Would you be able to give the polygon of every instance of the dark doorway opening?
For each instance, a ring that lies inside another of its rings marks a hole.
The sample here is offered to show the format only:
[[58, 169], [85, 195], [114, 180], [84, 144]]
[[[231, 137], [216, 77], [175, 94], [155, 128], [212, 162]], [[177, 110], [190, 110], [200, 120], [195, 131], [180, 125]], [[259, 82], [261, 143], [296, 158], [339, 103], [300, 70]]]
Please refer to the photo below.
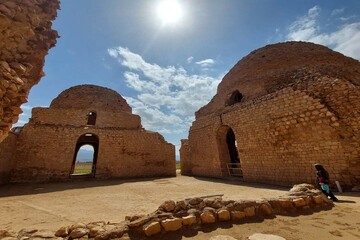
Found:
[[95, 125], [96, 121], [97, 114], [94, 112], [89, 112], [88, 115], [87, 125]]
[[79, 137], [76, 146], [70, 175], [73, 177], [75, 176], [94, 177], [95, 175], [98, 152], [99, 140], [97, 136], [91, 133], [87, 133]]
[[222, 172], [223, 176], [243, 177], [242, 166], [241, 168], [241, 163], [237, 147], [237, 143], [234, 131], [228, 126], [221, 126], [218, 130], [217, 137], [219, 157], [221, 164]]

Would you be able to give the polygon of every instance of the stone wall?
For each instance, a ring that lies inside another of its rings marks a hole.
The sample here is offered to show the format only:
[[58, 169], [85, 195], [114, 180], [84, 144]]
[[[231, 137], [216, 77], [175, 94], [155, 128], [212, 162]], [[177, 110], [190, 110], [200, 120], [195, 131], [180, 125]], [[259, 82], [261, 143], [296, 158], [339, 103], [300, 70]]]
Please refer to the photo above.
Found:
[[6, 139], [0, 144], [0, 184], [2, 184], [7, 183], [10, 179], [10, 174], [13, 166], [13, 162], [11, 161], [14, 150], [16, 146], [17, 135], [15, 133], [11, 132], [10, 132]]
[[181, 146], [179, 151], [180, 153], [180, 157], [181, 161], [180, 162], [181, 174], [184, 175], [190, 175], [192, 174], [191, 169], [192, 169], [191, 164], [189, 153], [190, 153], [188, 141], [187, 139], [182, 139], [181, 142]]
[[27, 101], [27, 97], [32, 86], [38, 83], [40, 79], [45, 74], [42, 70], [44, 63], [44, 59], [51, 47], [55, 46], [58, 36], [57, 32], [51, 29], [51, 21], [55, 19], [59, 5], [59, 0], [0, 0], [0, 142], [6, 137], [12, 125], [18, 121], [18, 115], [23, 112], [19, 106]]
[[16, 163], [12, 171], [11, 182], [58, 181], [69, 181], [73, 162], [76, 145], [79, 137], [86, 133], [92, 133], [99, 137], [99, 150], [96, 165], [95, 177], [100, 179], [113, 178], [149, 177], [158, 176], [175, 176], [175, 149], [173, 145], [166, 142], [160, 134], [156, 133], [151, 133], [144, 130], [128, 130], [112, 128], [111, 129], [101, 128], [88, 128], [88, 129], [66, 126], [44, 125], [36, 125], [28, 124], [24, 126], [21, 134], [18, 139], [17, 148], [12, 159], [16, 159]]
[[[60, 125], [65, 126], [69, 125], [75, 127], [83, 126], [87, 125], [88, 116], [89, 110], [85, 109], [65, 109], [67, 110], [56, 108], [32, 108], [32, 116], [30, 120], [31, 124], [41, 124]], [[103, 128], [112, 127], [130, 129], [142, 129], [141, 123], [140, 116], [125, 112], [116, 112], [108, 111], [96, 110], [97, 117], [96, 118], [96, 122], [94, 126], [99, 126]]]
[[360, 170], [360, 140], [360, 87], [355, 85], [348, 81], [325, 77], [321, 77], [306, 86], [298, 85], [293, 88], [286, 88], [274, 93], [243, 103], [239, 103], [227, 108], [221, 113], [199, 118], [192, 125], [189, 136], [189, 154], [191, 162], [191, 169], [184, 169], [185, 173], [189, 171], [196, 175], [218, 177], [228, 176], [226, 165], [229, 161], [226, 142], [221, 139], [221, 126], [228, 126], [234, 131], [237, 142], [237, 146], [245, 181], [268, 183], [287, 186], [302, 182], [314, 183], [315, 177], [314, 163], [322, 163], [329, 172], [332, 180], [336, 180], [346, 188], [360, 184], [359, 174]]

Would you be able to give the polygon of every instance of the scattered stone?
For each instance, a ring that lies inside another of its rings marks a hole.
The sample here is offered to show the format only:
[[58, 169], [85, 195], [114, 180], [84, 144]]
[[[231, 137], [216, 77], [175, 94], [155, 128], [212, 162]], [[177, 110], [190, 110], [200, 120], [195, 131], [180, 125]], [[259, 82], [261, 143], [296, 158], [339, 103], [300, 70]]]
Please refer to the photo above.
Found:
[[110, 231], [109, 230], [110, 237], [111, 239], [116, 238], [120, 238], [130, 229], [126, 226], [122, 226], [120, 227], [116, 227]]
[[130, 222], [128, 225], [130, 228], [135, 228], [140, 226], [143, 225], [151, 220], [152, 220], [152, 216], [151, 218], [148, 214], [147, 216], [145, 216], [135, 220], [135, 221]]
[[193, 205], [197, 205], [201, 203], [201, 202], [204, 200], [198, 197], [196, 197], [191, 199], [190, 198], [189, 204]]
[[317, 196], [313, 196], [313, 200], [315, 203], [315, 204], [319, 205], [323, 203], [323, 199], [322, 195], [315, 195]]
[[228, 210], [222, 209], [218, 211], [217, 214], [219, 221], [229, 221], [231, 219], [230, 212]]
[[95, 240], [106, 240], [110, 238], [110, 233], [108, 232], [102, 232], [98, 234], [94, 239]]
[[182, 218], [183, 222], [183, 225], [188, 225], [186, 226], [192, 225], [197, 223], [197, 217], [194, 215], [188, 215], [190, 216], [186, 216]]
[[244, 209], [245, 216], [247, 217], [251, 217], [255, 216], [255, 207], [248, 207]]
[[209, 211], [201, 213], [200, 218], [201, 218], [201, 222], [206, 224], [215, 223], [216, 219], [214, 213], [213, 213]]
[[245, 216], [245, 212], [241, 211], [232, 211], [230, 212], [231, 214], [231, 219], [237, 221], [235, 220], [240, 220], [244, 219], [246, 215]]
[[271, 215], [273, 214], [273, 210], [270, 204], [266, 202], [267, 203], [261, 203], [259, 207], [260, 210], [262, 214], [266, 216]]
[[304, 199], [302, 198], [296, 198], [298, 199], [293, 199], [293, 202], [296, 208], [301, 208], [307, 205], [306, 204], [306, 203]]
[[176, 206], [175, 202], [171, 200], [167, 200], [169, 201], [165, 201], [160, 207], [160, 209], [161, 209], [167, 212], [170, 212], [174, 210]]
[[89, 230], [86, 228], [77, 228], [73, 230], [72, 230], [69, 236], [74, 239], [75, 238], [80, 238], [89, 233]]
[[67, 227], [62, 227], [55, 232], [55, 236], [58, 237], [64, 237], [68, 236], [69, 232], [69, 227], [65, 226]]
[[175, 219], [168, 219], [161, 221], [161, 224], [165, 231], [176, 231], [182, 227], [182, 219], [178, 218], [173, 218]]
[[70, 232], [77, 228], [86, 228], [86, 224], [82, 223], [78, 223], [71, 225], [69, 229]]
[[105, 231], [103, 228], [104, 227], [98, 226], [97, 226], [92, 228], [91, 228], [88, 235], [90, 237], [94, 237]]
[[161, 227], [160, 223], [156, 221], [151, 223], [146, 226], [144, 226], [143, 230], [145, 234], [145, 235], [149, 237], [157, 234], [161, 232]]

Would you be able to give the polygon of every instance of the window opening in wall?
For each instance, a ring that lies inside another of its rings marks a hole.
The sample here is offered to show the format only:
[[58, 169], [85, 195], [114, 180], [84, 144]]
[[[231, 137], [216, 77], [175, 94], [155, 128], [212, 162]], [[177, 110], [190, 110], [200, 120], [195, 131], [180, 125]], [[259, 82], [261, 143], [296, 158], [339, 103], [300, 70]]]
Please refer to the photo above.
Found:
[[87, 133], [81, 136], [80, 136], [76, 144], [76, 146], [73, 161], [71, 168], [70, 175], [72, 177], [78, 176], [79, 177], [83, 176], [90, 177], [94, 177], [95, 175], [97, 159], [98, 154], [99, 140], [97, 136], [91, 133]]
[[243, 97], [243, 95], [237, 90], [232, 93], [227, 101], [226, 106], [230, 106], [235, 104], [241, 102], [241, 101]]
[[97, 116], [95, 112], [89, 112], [88, 115], [87, 125], [95, 125], [96, 121], [96, 116]]
[[219, 128], [217, 135], [218, 148], [219, 154], [219, 158], [221, 163], [223, 175], [226, 176], [243, 177], [242, 166], [241, 168], [241, 163], [237, 147], [239, 143], [237, 141], [234, 133], [232, 129], [228, 126], [223, 126]]

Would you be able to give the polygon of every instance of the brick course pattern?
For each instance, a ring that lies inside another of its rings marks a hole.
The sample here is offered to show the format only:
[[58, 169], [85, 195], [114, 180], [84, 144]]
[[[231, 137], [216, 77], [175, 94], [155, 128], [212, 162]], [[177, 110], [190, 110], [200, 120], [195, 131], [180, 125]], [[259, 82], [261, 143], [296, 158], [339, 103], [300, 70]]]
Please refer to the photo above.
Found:
[[[267, 183], [288, 186], [301, 182], [314, 183], [315, 171], [313, 164], [320, 163], [328, 170], [332, 181], [337, 180], [346, 189], [360, 184], [360, 65], [359, 61], [346, 57], [325, 47], [311, 43], [297, 42], [287, 42], [264, 47], [251, 53], [236, 64], [219, 85], [217, 93], [209, 104], [200, 109], [196, 114], [196, 119], [191, 126], [188, 140], [183, 140], [180, 152], [182, 174], [215, 177], [228, 177], [227, 163], [231, 162], [225, 134], [231, 128], [235, 135], [244, 181]], [[242, 98], [235, 99], [231, 98], [237, 90]]]
[[56, 31], [51, 29], [52, 23], [50, 22], [56, 18], [59, 5], [59, 0], [0, 0], [0, 142], [6, 137], [12, 125], [18, 121], [18, 115], [22, 113], [20, 105], [27, 102], [27, 97], [32, 86], [38, 83], [40, 79], [45, 74], [42, 70], [44, 63], [44, 59], [50, 48], [55, 46], [58, 35]]
[[[102, 179], [111, 178], [122, 178], [164, 176], [176, 176], [175, 161], [175, 149], [173, 145], [166, 142], [160, 134], [147, 131], [142, 128], [140, 117], [131, 113], [131, 109], [120, 95], [109, 89], [92, 85], [81, 85], [69, 89], [60, 94], [52, 103], [49, 108], [34, 108], [29, 123], [24, 126], [14, 141], [6, 140], [0, 144], [0, 149], [14, 149], [11, 157], [3, 151], [0, 152], [0, 162], [11, 162], [13, 166], [10, 174], [3, 174], [4, 178], [9, 175], [8, 181], [12, 182], [55, 181], [64, 181], [69, 180], [78, 147], [79, 139], [86, 134], [91, 134], [98, 137], [98, 148], [95, 169], [91, 177]], [[88, 112], [96, 113], [96, 120], [95, 125], [88, 125]], [[72, 101], [73, 108], [65, 102]], [[88, 106], [84, 100], [88, 98]]]

